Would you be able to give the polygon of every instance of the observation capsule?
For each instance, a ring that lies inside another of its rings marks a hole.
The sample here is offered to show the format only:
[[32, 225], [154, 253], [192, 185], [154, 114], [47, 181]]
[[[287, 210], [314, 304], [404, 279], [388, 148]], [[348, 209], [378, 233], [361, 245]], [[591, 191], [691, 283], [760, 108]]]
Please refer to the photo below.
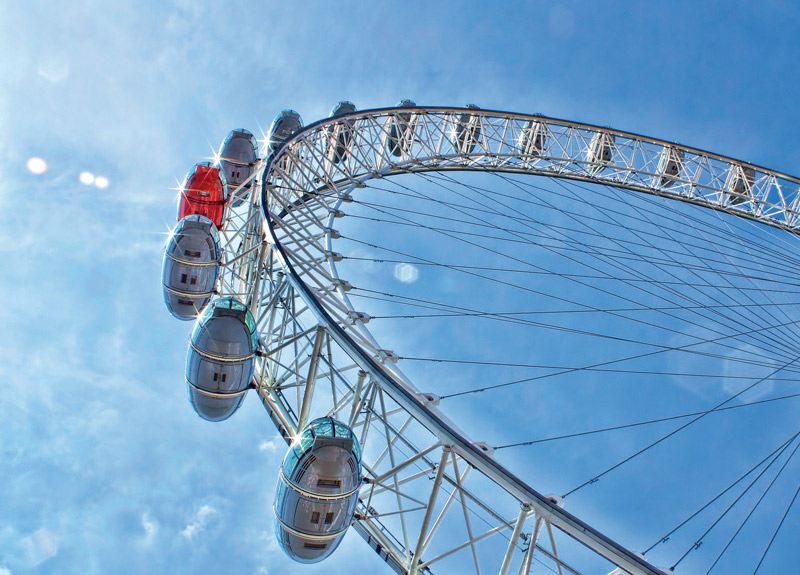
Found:
[[216, 227], [206, 216], [190, 215], [180, 220], [175, 229], [171, 233], [165, 251], [162, 272], [162, 281], [164, 301], [171, 314], [178, 319], [187, 320], [194, 319], [210, 301], [218, 278], [221, 258], [220, 238]]
[[670, 146], [665, 146], [660, 155], [658, 167], [658, 172], [660, 176], [658, 180], [660, 186], [671, 186], [679, 176], [683, 161], [684, 155], [683, 151]]
[[178, 220], [190, 215], [202, 215], [211, 220], [218, 229], [222, 227], [225, 213], [225, 207], [228, 197], [228, 189], [225, 174], [217, 167], [208, 162], [204, 162], [196, 165], [187, 175], [182, 185], [178, 210]]
[[258, 339], [254, 318], [246, 306], [231, 296], [215, 300], [205, 308], [198, 318], [190, 339], [186, 365], [186, 377], [190, 401], [199, 417], [209, 421], [221, 421], [231, 416], [241, 404], [248, 388], [254, 371], [254, 356]]
[[[255, 169], [255, 163], [257, 159], [258, 147], [256, 138], [247, 129], [238, 129], [230, 132], [222, 144], [218, 156], [217, 167], [221, 168], [225, 175], [229, 189], [234, 194], [232, 198], [232, 206], [236, 207], [242, 204], [245, 200], [253, 182], [249, 181], [242, 186], [243, 183], [249, 179]], [[242, 190], [235, 191], [241, 186]]]
[[[387, 150], [394, 156], [399, 157], [405, 152], [407, 153], [410, 148], [416, 121], [412, 122], [412, 114], [410, 113], [397, 113], [389, 120], [389, 128], [387, 144]], [[412, 108], [417, 106], [412, 100], [404, 99], [399, 102], [396, 107]]]
[[519, 150], [522, 155], [531, 156], [538, 156], [545, 150], [546, 142], [546, 130], [545, 125], [541, 122], [532, 120], [527, 122], [526, 126], [524, 127], [519, 139]]
[[324, 417], [312, 421], [292, 443], [281, 467], [274, 507], [277, 540], [290, 558], [302, 563], [315, 563], [329, 556], [340, 543], [352, 521], [362, 480], [360, 447], [351, 429], [344, 424], [330, 417]]
[[[336, 165], [345, 158], [347, 153], [348, 148], [352, 139], [355, 121], [354, 119], [345, 119], [335, 125], [328, 128], [327, 154]], [[340, 101], [332, 110], [330, 114], [331, 118], [353, 113], [357, 110], [353, 102], [345, 101]]]
[[731, 168], [726, 186], [726, 194], [731, 205], [738, 205], [752, 199], [752, 191], [755, 179], [755, 171], [753, 168], [741, 166], [735, 166]]
[[[457, 153], [464, 154], [470, 154], [481, 136], [481, 120], [479, 116], [465, 112], [460, 115], [455, 127], [453, 135], [452, 144]], [[480, 109], [477, 105], [469, 104], [465, 108], [476, 110]]]
[[288, 138], [301, 129], [303, 125], [300, 115], [295, 110], [287, 109], [281, 112], [275, 119], [271, 125], [268, 140], [270, 151], [274, 151], [282, 143]]
[[612, 160], [615, 141], [615, 135], [602, 132], [597, 132], [592, 138], [587, 154], [587, 161], [594, 163], [607, 163]]

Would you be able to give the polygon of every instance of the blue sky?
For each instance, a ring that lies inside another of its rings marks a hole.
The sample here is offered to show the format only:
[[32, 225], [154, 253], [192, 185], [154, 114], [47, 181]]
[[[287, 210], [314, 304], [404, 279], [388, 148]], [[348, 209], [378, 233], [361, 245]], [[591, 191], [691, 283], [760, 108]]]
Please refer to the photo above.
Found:
[[[404, 97], [429, 105], [477, 104], [484, 108], [540, 113], [648, 134], [794, 173], [799, 162], [796, 63], [800, 54], [800, 10], [791, 2], [735, 3], [507, 2], [489, 9], [483, 2], [305, 2], [75, 2], [54, 6], [48, 2], [7, 3], [0, 30], [0, 205], [6, 217], [0, 236], [4, 263], [0, 284], [6, 304], [0, 312], [0, 575], [31, 573], [177, 572], [307, 573], [355, 568], [356, 573], [385, 568], [352, 533], [329, 563], [305, 568], [287, 561], [274, 543], [270, 505], [283, 448], [255, 396], [229, 421], [215, 426], [198, 419], [188, 404], [182, 376], [190, 324], [173, 320], [162, 305], [159, 281], [164, 234], [175, 222], [175, 185], [195, 162], [209, 157], [231, 128], [266, 129], [281, 108], [294, 108], [308, 123], [325, 116], [338, 100], [350, 99], [361, 109], [391, 105]], [[107, 188], [79, 182], [82, 171], [108, 179]], [[33, 156], [45, 159], [48, 170], [37, 176], [25, 164]]]

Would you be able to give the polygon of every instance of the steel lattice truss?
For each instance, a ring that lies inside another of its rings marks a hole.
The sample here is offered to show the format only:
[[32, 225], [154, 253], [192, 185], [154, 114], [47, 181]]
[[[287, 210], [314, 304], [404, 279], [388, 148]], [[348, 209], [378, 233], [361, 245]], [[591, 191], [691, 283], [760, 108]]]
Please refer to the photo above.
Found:
[[[336, 271], [336, 220], [345, 214], [348, 201], [371, 179], [415, 172], [455, 170], [503, 171], [582, 180], [667, 196], [721, 210], [798, 233], [800, 180], [759, 167], [682, 146], [609, 129], [542, 117], [454, 108], [395, 108], [362, 112], [313, 124], [286, 142], [254, 173], [251, 201], [229, 214], [223, 230], [225, 262], [220, 292], [249, 302], [257, 322], [260, 344], [253, 384], [272, 420], [288, 443], [313, 416], [331, 415], [349, 424], [362, 441], [366, 477], [353, 527], [397, 573], [492, 572], [526, 574], [539, 563], [558, 573], [608, 572], [618, 568], [633, 574], [659, 574], [663, 572], [561, 508], [559, 498], [543, 496], [496, 462], [489, 446], [475, 444], [436, 408], [436, 397], [420, 392], [397, 366], [397, 354], [381, 347], [366, 328], [369, 316], [357, 310], [346, 295], [351, 286]], [[396, 154], [390, 153], [390, 134]]]

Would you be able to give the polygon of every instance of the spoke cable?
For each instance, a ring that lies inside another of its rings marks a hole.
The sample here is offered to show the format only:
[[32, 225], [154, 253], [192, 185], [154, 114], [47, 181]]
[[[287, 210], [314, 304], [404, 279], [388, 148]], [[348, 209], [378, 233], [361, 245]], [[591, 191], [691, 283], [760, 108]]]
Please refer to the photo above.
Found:
[[691, 417], [713, 412], [720, 413], [725, 411], [775, 402], [788, 399], [800, 397], [800, 393], [796, 393], [778, 397], [744, 403], [738, 405], [722, 407], [716, 410], [710, 410], [687, 413], [632, 423], [567, 434], [496, 446], [493, 448], [496, 450], [525, 446], [530, 446], [542, 443], [596, 434], [642, 426]]
[[698, 416], [643, 448], [576, 487], [566, 493], [561, 497], [565, 498], [586, 486], [594, 483], [607, 474], [642, 454], [705, 417], [709, 414], [717, 410], [737, 397], [755, 387], [764, 381], [768, 380], [771, 376], [779, 372], [792, 363], [797, 362], [799, 358], [795, 358], [785, 365], [777, 368], [771, 373], [750, 385], [718, 404], [710, 410]]

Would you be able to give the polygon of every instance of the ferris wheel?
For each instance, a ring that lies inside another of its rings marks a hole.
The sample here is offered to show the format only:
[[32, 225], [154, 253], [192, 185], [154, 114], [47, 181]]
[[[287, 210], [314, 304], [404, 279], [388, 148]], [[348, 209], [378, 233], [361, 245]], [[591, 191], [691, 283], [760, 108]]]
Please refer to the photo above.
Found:
[[[301, 129], [299, 113], [285, 110], [273, 126], [266, 158], [259, 160], [254, 137], [242, 129], [231, 133], [216, 165], [197, 165], [184, 182], [180, 218], [165, 255], [165, 299], [174, 315], [193, 320], [197, 315], [187, 362], [187, 388], [197, 413], [210, 421], [229, 418], [252, 387], [289, 448], [274, 504], [278, 537], [288, 554], [303, 563], [327, 557], [352, 527], [395, 573], [629, 573], [659, 575], [686, 566], [702, 544], [727, 525], [720, 552], [701, 565], [716, 567], [773, 487], [786, 479], [800, 431], [763, 445], [764, 455], [751, 469], [736, 463], [735, 482], [708, 477], [714, 495], [675, 529], [659, 535], [648, 550], [607, 535], [603, 517], [615, 509], [590, 506], [592, 521], [567, 503], [575, 494], [699, 428], [698, 436], [711, 437], [703, 425], [724, 413], [752, 412], [764, 405], [785, 407], [797, 394], [782, 392], [798, 380], [797, 232], [800, 230], [800, 178], [689, 147], [608, 128], [534, 115], [466, 108], [422, 107], [405, 100], [395, 108], [356, 111], [350, 102], [339, 104], [330, 117]], [[681, 383], [661, 386], [647, 392], [622, 383], [614, 406], [649, 395], [653, 404], [673, 402], [660, 387], [672, 387], [685, 395], [692, 384], [684, 381], [722, 380], [723, 401], [717, 388], [703, 393], [707, 404], [645, 421], [616, 421], [605, 428], [499, 444], [474, 440], [469, 417], [477, 410], [455, 404], [459, 398], [480, 397], [494, 411], [493, 393], [504, 393], [509, 420], [500, 424], [521, 429], [560, 410], [568, 417], [562, 396], [548, 406], [548, 390], [535, 397], [536, 410], [520, 390], [538, 382], [587, 377], [596, 389], [569, 392], [603, 402], [622, 377], [667, 378]], [[552, 494], [527, 480], [526, 456], [500, 457], [509, 450], [565, 438], [673, 422], [616, 454], [572, 488]], [[779, 520], [758, 522], [767, 545], [760, 545], [753, 568], [767, 558], [795, 501], [780, 501]], [[666, 559], [654, 552], [695, 520], [688, 550], [672, 550]], [[469, 321], [466, 328], [425, 331], [430, 317]], [[388, 265], [397, 290], [365, 284]], [[655, 498], [671, 477], [655, 477]], [[399, 342], [420, 342], [412, 352], [394, 346]], [[391, 318], [406, 322], [399, 328], [381, 328]], [[697, 527], [703, 513], [724, 510]], [[442, 283], [445, 294], [433, 295], [432, 283]], [[491, 342], [471, 347], [482, 332]], [[464, 376], [451, 376], [457, 366], [467, 366]], [[731, 520], [737, 504], [744, 520]], [[448, 295], [467, 294], [466, 303]]]

